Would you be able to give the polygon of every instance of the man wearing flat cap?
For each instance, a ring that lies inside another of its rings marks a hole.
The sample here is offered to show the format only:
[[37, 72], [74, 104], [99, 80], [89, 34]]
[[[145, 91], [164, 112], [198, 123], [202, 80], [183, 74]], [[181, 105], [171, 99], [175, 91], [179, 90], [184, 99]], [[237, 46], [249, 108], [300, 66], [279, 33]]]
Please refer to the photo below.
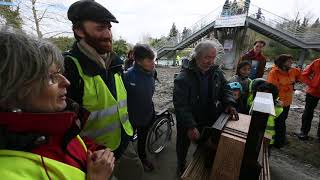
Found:
[[117, 160], [114, 171], [114, 175], [118, 180], [135, 179], [141, 179], [143, 172], [143, 168], [141, 162], [130, 141], [133, 134], [133, 129], [128, 119], [127, 104], [127, 94], [122, 79], [123, 72], [122, 67], [123, 62], [112, 50], [112, 41], [111, 22], [118, 23], [118, 20], [104, 7], [98, 3], [92, 0], [81, 0], [74, 3], [69, 7], [68, 14], [68, 19], [73, 23], [72, 27], [76, 41], [71, 50], [65, 53], [65, 75], [71, 83], [67, 96], [74, 100], [86, 109], [90, 111], [90, 115], [81, 135], [85, 138], [89, 138], [113, 151]]

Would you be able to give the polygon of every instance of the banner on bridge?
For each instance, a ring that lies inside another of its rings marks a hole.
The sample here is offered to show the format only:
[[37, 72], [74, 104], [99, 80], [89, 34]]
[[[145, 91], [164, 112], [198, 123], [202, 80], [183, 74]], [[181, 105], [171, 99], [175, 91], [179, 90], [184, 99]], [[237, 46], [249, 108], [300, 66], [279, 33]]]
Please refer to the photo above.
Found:
[[246, 15], [247, 14], [240, 14], [242, 15], [225, 16], [219, 16], [215, 22], [215, 28], [232, 27], [238, 27], [243, 26], [245, 25]]

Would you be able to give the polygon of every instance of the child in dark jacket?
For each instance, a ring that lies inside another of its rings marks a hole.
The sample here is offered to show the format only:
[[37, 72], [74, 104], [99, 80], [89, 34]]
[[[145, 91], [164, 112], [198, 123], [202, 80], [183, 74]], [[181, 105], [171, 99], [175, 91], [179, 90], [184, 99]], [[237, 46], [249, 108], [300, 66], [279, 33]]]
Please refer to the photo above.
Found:
[[[235, 75], [229, 79], [229, 82], [238, 82], [240, 83], [242, 88], [241, 97], [242, 103], [244, 107], [247, 107], [246, 102], [248, 96], [249, 90], [249, 85], [251, 81], [251, 80], [249, 77], [251, 69], [251, 64], [247, 61], [241, 61], [237, 67], [237, 70]], [[243, 113], [247, 113], [247, 109], [245, 112], [241, 112]]]
[[149, 128], [153, 121], [155, 113], [154, 112], [154, 108], [152, 98], [155, 88], [155, 78], [154, 80], [155, 64], [154, 60], [155, 58], [155, 54], [151, 48], [147, 45], [141, 44], [137, 44], [133, 49], [133, 57], [135, 61], [133, 67], [128, 70], [124, 75], [124, 82], [127, 92], [128, 111], [129, 115], [129, 119], [134, 129], [136, 129], [138, 137], [138, 155], [141, 160], [144, 167], [145, 171], [152, 171], [154, 168], [152, 163], [147, 160], [145, 149], [146, 140]]
[[236, 106], [235, 107], [237, 111], [237, 112], [242, 113], [247, 113], [247, 111], [246, 107], [243, 103], [242, 96], [241, 97], [243, 89], [242, 88], [241, 84], [238, 82], [231, 82], [227, 84], [229, 85], [228, 86], [231, 90], [233, 94], [233, 96], [236, 102]]

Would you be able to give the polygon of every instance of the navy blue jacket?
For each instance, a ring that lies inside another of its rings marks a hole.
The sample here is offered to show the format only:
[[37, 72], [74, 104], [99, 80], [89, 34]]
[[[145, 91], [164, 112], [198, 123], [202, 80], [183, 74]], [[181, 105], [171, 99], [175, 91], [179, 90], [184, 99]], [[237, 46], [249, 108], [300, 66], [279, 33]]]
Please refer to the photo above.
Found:
[[153, 77], [154, 72], [147, 72], [142, 69], [143, 68], [136, 63], [124, 74], [124, 83], [127, 91], [128, 107], [129, 119], [131, 123], [134, 127], [144, 127], [149, 125], [153, 119], [154, 113], [154, 108], [152, 98], [154, 93], [155, 87], [155, 81]]

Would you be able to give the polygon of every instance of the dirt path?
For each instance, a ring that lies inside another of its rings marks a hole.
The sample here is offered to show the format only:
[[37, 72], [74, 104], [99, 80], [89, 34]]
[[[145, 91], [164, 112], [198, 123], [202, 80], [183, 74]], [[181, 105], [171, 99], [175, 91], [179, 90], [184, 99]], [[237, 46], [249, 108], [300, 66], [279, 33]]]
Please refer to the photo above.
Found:
[[[291, 109], [289, 115], [287, 122], [287, 133], [290, 144], [280, 150], [276, 149], [272, 151], [270, 159], [270, 164], [271, 178], [274, 180], [320, 180], [320, 143], [315, 139], [316, 135], [316, 128], [319, 122], [319, 107], [317, 107], [310, 134], [313, 140], [305, 142], [299, 141], [294, 134], [299, 130], [301, 124], [301, 120], [304, 104], [304, 93], [297, 93]], [[150, 173], [146, 173], [144, 179], [147, 180], [167, 180], [176, 179], [176, 169], [175, 138], [176, 136], [174, 127], [173, 137], [172, 141], [169, 143], [167, 148], [157, 156], [151, 156], [152, 161], [155, 163], [156, 168], [154, 172]], [[156, 91], [154, 98], [155, 106], [157, 110], [164, 108], [173, 108], [172, 102], [173, 80], [174, 73], [179, 72], [179, 68], [157, 68], [159, 78], [161, 82], [156, 84]], [[226, 76], [228, 77], [234, 72], [230, 71], [226, 71]], [[187, 158], [192, 158], [192, 147]]]

